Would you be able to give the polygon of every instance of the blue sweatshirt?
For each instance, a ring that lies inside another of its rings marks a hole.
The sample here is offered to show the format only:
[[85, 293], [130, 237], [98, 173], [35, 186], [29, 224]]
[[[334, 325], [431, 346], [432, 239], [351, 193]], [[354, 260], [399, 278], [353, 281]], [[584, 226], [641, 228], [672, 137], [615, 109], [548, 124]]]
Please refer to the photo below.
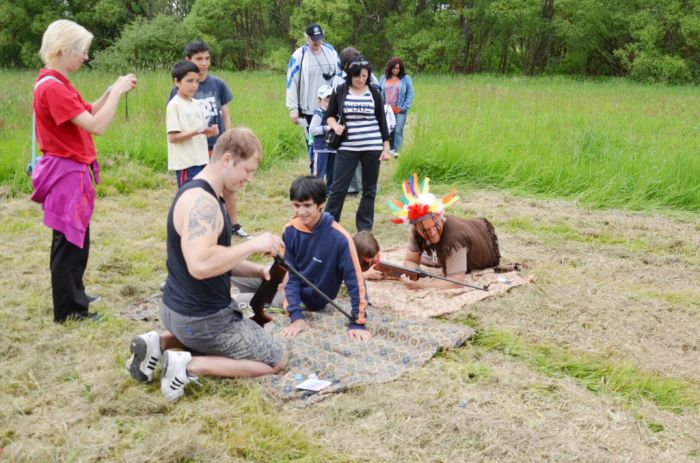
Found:
[[[282, 236], [285, 246], [285, 260], [332, 299], [336, 298], [343, 280], [344, 281], [352, 302], [351, 314], [357, 322], [350, 324], [350, 329], [364, 329], [366, 318], [367, 295], [357, 252], [350, 234], [336, 222], [330, 214], [324, 212], [312, 231], [295, 218], [285, 225]], [[297, 277], [290, 273], [285, 289], [285, 307], [290, 317], [291, 322], [303, 318], [301, 303], [309, 310], [319, 310], [325, 307], [326, 303], [320, 296]]]

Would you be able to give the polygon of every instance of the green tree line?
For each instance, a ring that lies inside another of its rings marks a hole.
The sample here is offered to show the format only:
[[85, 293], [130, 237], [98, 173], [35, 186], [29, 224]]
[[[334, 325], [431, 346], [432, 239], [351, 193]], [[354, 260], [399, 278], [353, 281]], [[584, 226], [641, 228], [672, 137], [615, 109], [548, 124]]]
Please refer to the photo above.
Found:
[[95, 34], [90, 65], [98, 68], [123, 69], [164, 68], [180, 57], [182, 49], [189, 40], [197, 38], [209, 41], [217, 67], [231, 70], [260, 69], [284, 70], [292, 50], [303, 41], [303, 31], [309, 22], [319, 22], [326, 30], [326, 40], [338, 49], [351, 45], [359, 49], [380, 68], [392, 56], [401, 56], [411, 72], [554, 74], [627, 76], [639, 81], [678, 84], [700, 82], [700, 3], [696, 0], [455, 0], [449, 1], [413, 0], [12, 0], [0, 0], [0, 67], [35, 67], [40, 65], [37, 53], [43, 31], [50, 22], [59, 18], [69, 18], [81, 23]]

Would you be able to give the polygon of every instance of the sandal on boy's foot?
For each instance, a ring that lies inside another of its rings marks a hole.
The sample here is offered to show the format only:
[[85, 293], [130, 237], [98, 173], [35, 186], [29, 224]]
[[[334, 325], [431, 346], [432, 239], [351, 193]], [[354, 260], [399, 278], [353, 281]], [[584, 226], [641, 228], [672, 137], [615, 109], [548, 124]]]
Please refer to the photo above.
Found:
[[154, 371], [161, 357], [160, 342], [160, 336], [156, 331], [152, 331], [145, 334], [132, 337], [130, 345], [130, 349], [133, 355], [127, 363], [127, 368], [131, 376], [139, 382], [150, 382], [153, 378]]
[[183, 351], [176, 351], [168, 350], [163, 353], [163, 372], [161, 376], [161, 390], [166, 400], [171, 401], [176, 400], [184, 395], [184, 387], [191, 382], [197, 380], [197, 377], [188, 375], [187, 368], [192, 358], [191, 353]]

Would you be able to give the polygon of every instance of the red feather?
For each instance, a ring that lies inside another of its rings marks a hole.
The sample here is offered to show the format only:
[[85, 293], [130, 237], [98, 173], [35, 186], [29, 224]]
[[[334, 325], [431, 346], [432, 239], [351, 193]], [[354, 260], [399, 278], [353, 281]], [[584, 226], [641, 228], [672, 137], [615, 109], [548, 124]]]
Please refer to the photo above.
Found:
[[430, 214], [430, 209], [429, 205], [421, 204], [413, 204], [408, 207], [408, 218], [410, 222], [414, 220]]

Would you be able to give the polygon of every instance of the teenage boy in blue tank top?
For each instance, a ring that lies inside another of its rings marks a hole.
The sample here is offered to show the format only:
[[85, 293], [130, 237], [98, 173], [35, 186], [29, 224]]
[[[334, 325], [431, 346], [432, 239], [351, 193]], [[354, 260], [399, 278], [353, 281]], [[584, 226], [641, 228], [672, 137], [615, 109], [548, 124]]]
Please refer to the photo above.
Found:
[[[193, 41], [186, 46], [183, 55], [184, 59], [192, 62], [199, 68], [199, 87], [194, 97], [203, 108], [208, 119], [207, 126], [218, 124], [218, 134], [207, 138], [208, 150], [211, 157], [213, 148], [220, 135], [232, 127], [231, 117], [228, 104], [233, 98], [232, 94], [224, 81], [216, 76], [209, 74], [209, 69], [212, 62], [208, 45], [202, 41]], [[233, 225], [234, 236], [247, 239], [250, 237], [238, 222], [236, 201], [232, 200], [227, 206], [230, 219]], [[169, 100], [175, 96], [177, 89], [173, 88], [170, 94]]]
[[[292, 184], [290, 190], [290, 198], [294, 211], [294, 217], [285, 225], [282, 238], [285, 246], [285, 260], [332, 299], [336, 297], [343, 282], [345, 282], [352, 304], [351, 314], [355, 320], [349, 324], [348, 336], [365, 342], [371, 338], [371, 333], [365, 329], [367, 300], [366, 289], [359, 257], [351, 235], [335, 221], [329, 213], [323, 212], [323, 207], [327, 197], [326, 184], [320, 179], [313, 176], [303, 176], [296, 179]], [[314, 291], [291, 272], [284, 289], [285, 297], [284, 306], [290, 318], [290, 325], [282, 329], [282, 334], [287, 337], [294, 337], [309, 327], [303, 315], [302, 304], [306, 310], [322, 310], [327, 303]]]

